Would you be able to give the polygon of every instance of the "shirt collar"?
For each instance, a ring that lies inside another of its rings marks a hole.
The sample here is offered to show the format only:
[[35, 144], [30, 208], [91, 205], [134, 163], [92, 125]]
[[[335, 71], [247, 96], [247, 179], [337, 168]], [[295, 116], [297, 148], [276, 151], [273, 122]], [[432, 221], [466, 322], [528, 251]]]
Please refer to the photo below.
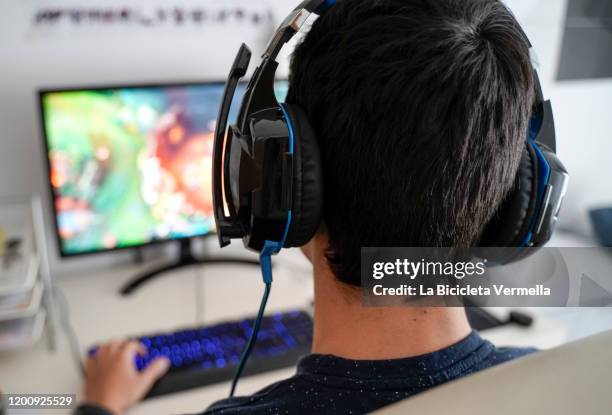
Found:
[[297, 374], [313, 374], [348, 377], [371, 378], [381, 378], [416, 376], [430, 375], [443, 370], [453, 371], [453, 368], [463, 371], [485, 358], [493, 349], [492, 344], [484, 340], [476, 331], [472, 331], [466, 338], [442, 350], [418, 356], [398, 359], [376, 360], [351, 360], [331, 355], [313, 354], [303, 357], [298, 364]]

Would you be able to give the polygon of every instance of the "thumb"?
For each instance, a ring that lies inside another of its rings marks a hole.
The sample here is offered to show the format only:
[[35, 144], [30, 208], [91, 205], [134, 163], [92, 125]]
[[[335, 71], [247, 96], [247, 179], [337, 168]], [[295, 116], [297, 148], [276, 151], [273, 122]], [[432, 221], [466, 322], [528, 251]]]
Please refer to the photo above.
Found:
[[151, 362], [141, 373], [142, 378], [150, 387], [153, 383], [167, 372], [170, 366], [170, 362], [168, 358], [164, 357], [159, 357]]

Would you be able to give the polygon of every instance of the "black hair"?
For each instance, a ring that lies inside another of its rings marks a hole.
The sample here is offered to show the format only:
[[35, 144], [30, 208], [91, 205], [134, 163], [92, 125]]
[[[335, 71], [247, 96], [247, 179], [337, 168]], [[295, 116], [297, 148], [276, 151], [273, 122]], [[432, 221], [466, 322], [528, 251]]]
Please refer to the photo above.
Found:
[[333, 271], [340, 280], [355, 285], [360, 284], [360, 248], [371, 246], [421, 246], [464, 247], [477, 245], [485, 227], [513, 186], [526, 136], [534, 97], [534, 80], [528, 44], [510, 11], [499, 0], [339, 0], [331, 10], [314, 22], [311, 29], [293, 53], [287, 102], [302, 105], [318, 136], [324, 167], [324, 196], [323, 219], [329, 242], [327, 257]]

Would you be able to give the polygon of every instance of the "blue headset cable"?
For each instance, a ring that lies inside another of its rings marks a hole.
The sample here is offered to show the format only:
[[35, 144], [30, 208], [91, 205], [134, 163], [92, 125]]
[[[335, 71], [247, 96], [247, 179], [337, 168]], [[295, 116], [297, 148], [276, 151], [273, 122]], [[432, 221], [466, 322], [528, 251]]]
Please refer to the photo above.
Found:
[[268, 299], [271, 290], [272, 276], [271, 255], [275, 254], [279, 250], [277, 245], [282, 244], [277, 242], [272, 243], [267, 241], [260, 255], [260, 265], [265, 288], [263, 296], [261, 300], [259, 309], [250, 337], [241, 357], [233, 378], [229, 397], [232, 398], [234, 395], [237, 383], [243, 371], [245, 365], [249, 357], [257, 338], [261, 323]]

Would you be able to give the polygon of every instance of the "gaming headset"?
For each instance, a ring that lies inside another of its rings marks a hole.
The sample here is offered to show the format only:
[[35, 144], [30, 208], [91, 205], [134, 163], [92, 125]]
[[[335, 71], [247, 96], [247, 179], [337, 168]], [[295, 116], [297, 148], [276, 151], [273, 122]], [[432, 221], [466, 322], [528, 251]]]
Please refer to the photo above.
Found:
[[[278, 65], [276, 59], [281, 49], [300, 29], [311, 13], [321, 15], [335, 4], [336, 0], [304, 0], [285, 18], [271, 40], [247, 87], [241, 103], [236, 124], [227, 128], [229, 111], [238, 82], [246, 74], [251, 56], [250, 50], [243, 43], [236, 57], [228, 78], [216, 126], [213, 159], [214, 211], [220, 246], [228, 245], [231, 239], [242, 238], [245, 247], [260, 253], [262, 273], [266, 288], [258, 316], [260, 321], [269, 294], [272, 278], [270, 257], [285, 247], [298, 247], [308, 242], [318, 229], [321, 220], [323, 199], [323, 171], [317, 138], [303, 109], [297, 105], [278, 102], [274, 92], [274, 77]], [[566, 170], [556, 154], [556, 138], [551, 102], [544, 99], [535, 67], [536, 98], [514, 187], [487, 227], [479, 245], [490, 247], [516, 247], [512, 250], [499, 249], [499, 258], [488, 258], [497, 263], [508, 263], [530, 255], [549, 240], [555, 227], [569, 177]], [[247, 359], [257, 335], [258, 320], [242, 359]], [[241, 360], [234, 379], [231, 396], [244, 364]], [[530, 48], [532, 44], [516, 22]]]

